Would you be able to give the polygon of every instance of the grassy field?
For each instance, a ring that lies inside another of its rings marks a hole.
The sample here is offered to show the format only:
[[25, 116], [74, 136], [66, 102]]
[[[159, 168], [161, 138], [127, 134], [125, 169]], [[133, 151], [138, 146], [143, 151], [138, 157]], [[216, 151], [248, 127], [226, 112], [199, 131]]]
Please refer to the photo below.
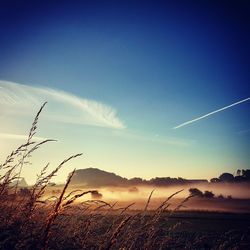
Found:
[[3, 224], [4, 219], [1, 215], [0, 237], [0, 249], [249, 249], [250, 245], [250, 214], [221, 213], [200, 211], [159, 211], [141, 211], [129, 210], [126, 208], [119, 209], [111, 208], [107, 205], [107, 209], [101, 208], [105, 205], [101, 201], [97, 202], [88, 202], [89, 204], [70, 206], [60, 212], [51, 225], [48, 234], [46, 234], [48, 219], [52, 215], [49, 207], [37, 210], [33, 212], [32, 216], [28, 219], [20, 214], [12, 223]]

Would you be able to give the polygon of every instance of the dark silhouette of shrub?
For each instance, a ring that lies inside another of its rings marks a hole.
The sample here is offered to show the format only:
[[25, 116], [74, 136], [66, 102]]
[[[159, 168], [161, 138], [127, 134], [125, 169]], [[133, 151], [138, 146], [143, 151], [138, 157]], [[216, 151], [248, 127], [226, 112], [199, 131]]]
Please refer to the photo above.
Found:
[[209, 191], [205, 191], [203, 195], [204, 198], [214, 198], [214, 196], [215, 196], [213, 192]]
[[224, 173], [219, 176], [220, 181], [225, 182], [230, 182], [234, 181], [234, 176], [232, 174], [228, 173]]
[[250, 169], [246, 169], [248, 170], [242, 170], [242, 175], [245, 179], [246, 177], [246, 180], [250, 180]]
[[241, 174], [241, 170], [239, 168], [236, 173], [237, 176], [240, 176]]
[[236, 172], [235, 176], [230, 173], [224, 173], [219, 176], [219, 178], [214, 178], [210, 179], [211, 184], [212, 183], [225, 182], [250, 182], [250, 169], [241, 169], [243, 170], [238, 169]]
[[206, 198], [214, 198], [214, 196], [215, 196], [213, 192], [209, 191], [205, 190], [207, 191], [204, 191], [204, 193], [200, 190], [196, 188], [191, 188], [189, 189], [190, 195], [193, 195], [197, 197]]
[[209, 181], [212, 183], [216, 183], [220, 182], [220, 179], [218, 178], [213, 178]]
[[195, 188], [191, 188], [189, 189], [190, 195], [193, 195], [199, 197], [203, 197], [203, 195], [202, 191], [198, 190], [200, 189]]
[[242, 176], [235, 176], [234, 179], [235, 182], [242, 182], [246, 181], [246, 178]]

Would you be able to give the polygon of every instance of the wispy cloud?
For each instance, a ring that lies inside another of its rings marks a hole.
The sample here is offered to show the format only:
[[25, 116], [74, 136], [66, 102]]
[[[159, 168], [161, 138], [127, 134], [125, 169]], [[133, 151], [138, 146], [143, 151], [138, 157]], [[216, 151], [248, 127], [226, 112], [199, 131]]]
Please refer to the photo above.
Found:
[[[4, 133], [0, 133], [0, 138], [5, 139], [21, 140], [27, 140], [27, 135], [17, 134]], [[46, 138], [40, 137], [38, 137], [34, 136], [33, 139], [35, 141], [42, 141], [46, 140]]]
[[8, 109], [11, 112], [16, 112], [21, 114], [28, 111], [32, 107], [40, 106], [44, 101], [48, 101], [50, 103], [46, 108], [46, 116], [61, 122], [80, 124], [86, 124], [95, 126], [108, 127], [118, 129], [122, 129], [126, 127], [117, 116], [115, 109], [103, 103], [82, 98], [67, 92], [50, 88], [42, 87], [36, 87], [17, 83], [0, 80], [0, 111]]
[[213, 111], [209, 113], [194, 119], [190, 120], [179, 125], [174, 127], [173, 129], [177, 129], [185, 126], [198, 121], [214, 114], [220, 112], [237, 105], [250, 100], [250, 97], [249, 97], [245, 99], [244, 99], [229, 105], [214, 111]]

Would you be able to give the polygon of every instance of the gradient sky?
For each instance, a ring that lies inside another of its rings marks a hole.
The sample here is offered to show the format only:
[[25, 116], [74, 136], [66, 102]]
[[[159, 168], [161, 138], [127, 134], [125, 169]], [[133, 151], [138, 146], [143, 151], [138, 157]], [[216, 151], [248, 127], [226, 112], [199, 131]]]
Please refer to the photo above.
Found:
[[46, 146], [34, 154], [33, 165], [25, 167], [24, 174], [28, 182], [32, 182], [39, 171], [47, 162], [51, 162], [51, 168], [73, 153], [84, 152], [83, 157], [67, 165], [58, 176], [57, 180], [62, 181], [73, 168], [97, 167], [127, 177], [139, 176], [145, 178], [157, 176], [166, 176], [190, 178], [211, 178], [223, 172], [234, 173], [236, 169], [250, 168], [250, 100], [177, 129], [172, 129], [181, 124], [231, 104], [250, 97], [249, 79], [250, 37], [250, 5], [245, 1], [142, 1], [0, 1], [0, 159], [2, 160], [14, 147], [23, 142], [22, 137], [28, 131], [34, 115], [44, 100], [49, 102], [40, 118], [38, 137], [59, 139], [57, 143]]

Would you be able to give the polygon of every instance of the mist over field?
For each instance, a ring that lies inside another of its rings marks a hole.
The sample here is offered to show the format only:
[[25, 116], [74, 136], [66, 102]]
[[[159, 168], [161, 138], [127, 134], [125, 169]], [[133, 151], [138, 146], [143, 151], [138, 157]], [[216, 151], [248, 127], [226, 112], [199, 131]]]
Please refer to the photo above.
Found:
[[[250, 185], [249, 183], [216, 183], [218, 184], [210, 183], [206, 184], [186, 185], [175, 185], [168, 187], [141, 186], [121, 187], [114, 186], [94, 188], [96, 187], [88, 187], [80, 185], [71, 185], [68, 192], [75, 190], [97, 190], [99, 195], [96, 197], [89, 194], [83, 197], [78, 200], [79, 203], [93, 199], [103, 200], [112, 204], [116, 203], [116, 207], [123, 207], [132, 204], [130, 209], [135, 210], [142, 210], [144, 209], [150, 194], [153, 190], [153, 192], [148, 210], [154, 210], [165, 200], [170, 196], [178, 191], [183, 190], [171, 199], [171, 204], [170, 208], [173, 209], [183, 200], [190, 195], [189, 189], [196, 188], [203, 192], [208, 191], [212, 192], [215, 196], [213, 198], [199, 197], [192, 197], [182, 209], [186, 210], [213, 211], [241, 212], [248, 212], [250, 208], [250, 195], [249, 191]], [[60, 187], [52, 187], [48, 189], [47, 197], [60, 191]]]
[[[151, 191], [154, 190], [154, 198], [166, 198], [172, 194], [179, 190], [184, 190], [177, 196], [181, 198], [186, 197], [189, 193], [189, 188], [197, 188], [203, 191], [208, 190], [213, 192], [216, 196], [223, 195], [226, 199], [226, 197], [231, 196], [236, 199], [250, 199], [250, 195], [249, 191], [250, 185], [249, 183], [237, 184], [233, 183], [229, 183], [217, 184], [210, 183], [206, 184], [199, 184], [193, 185], [191, 184], [167, 187], [142, 186], [136, 187], [135, 186], [129, 187], [112, 187], [96, 188], [102, 193], [104, 198], [113, 199], [129, 200], [134, 199], [147, 199]], [[86, 189], [86, 186], [77, 185], [73, 185], [70, 187], [78, 189], [82, 188]]]

